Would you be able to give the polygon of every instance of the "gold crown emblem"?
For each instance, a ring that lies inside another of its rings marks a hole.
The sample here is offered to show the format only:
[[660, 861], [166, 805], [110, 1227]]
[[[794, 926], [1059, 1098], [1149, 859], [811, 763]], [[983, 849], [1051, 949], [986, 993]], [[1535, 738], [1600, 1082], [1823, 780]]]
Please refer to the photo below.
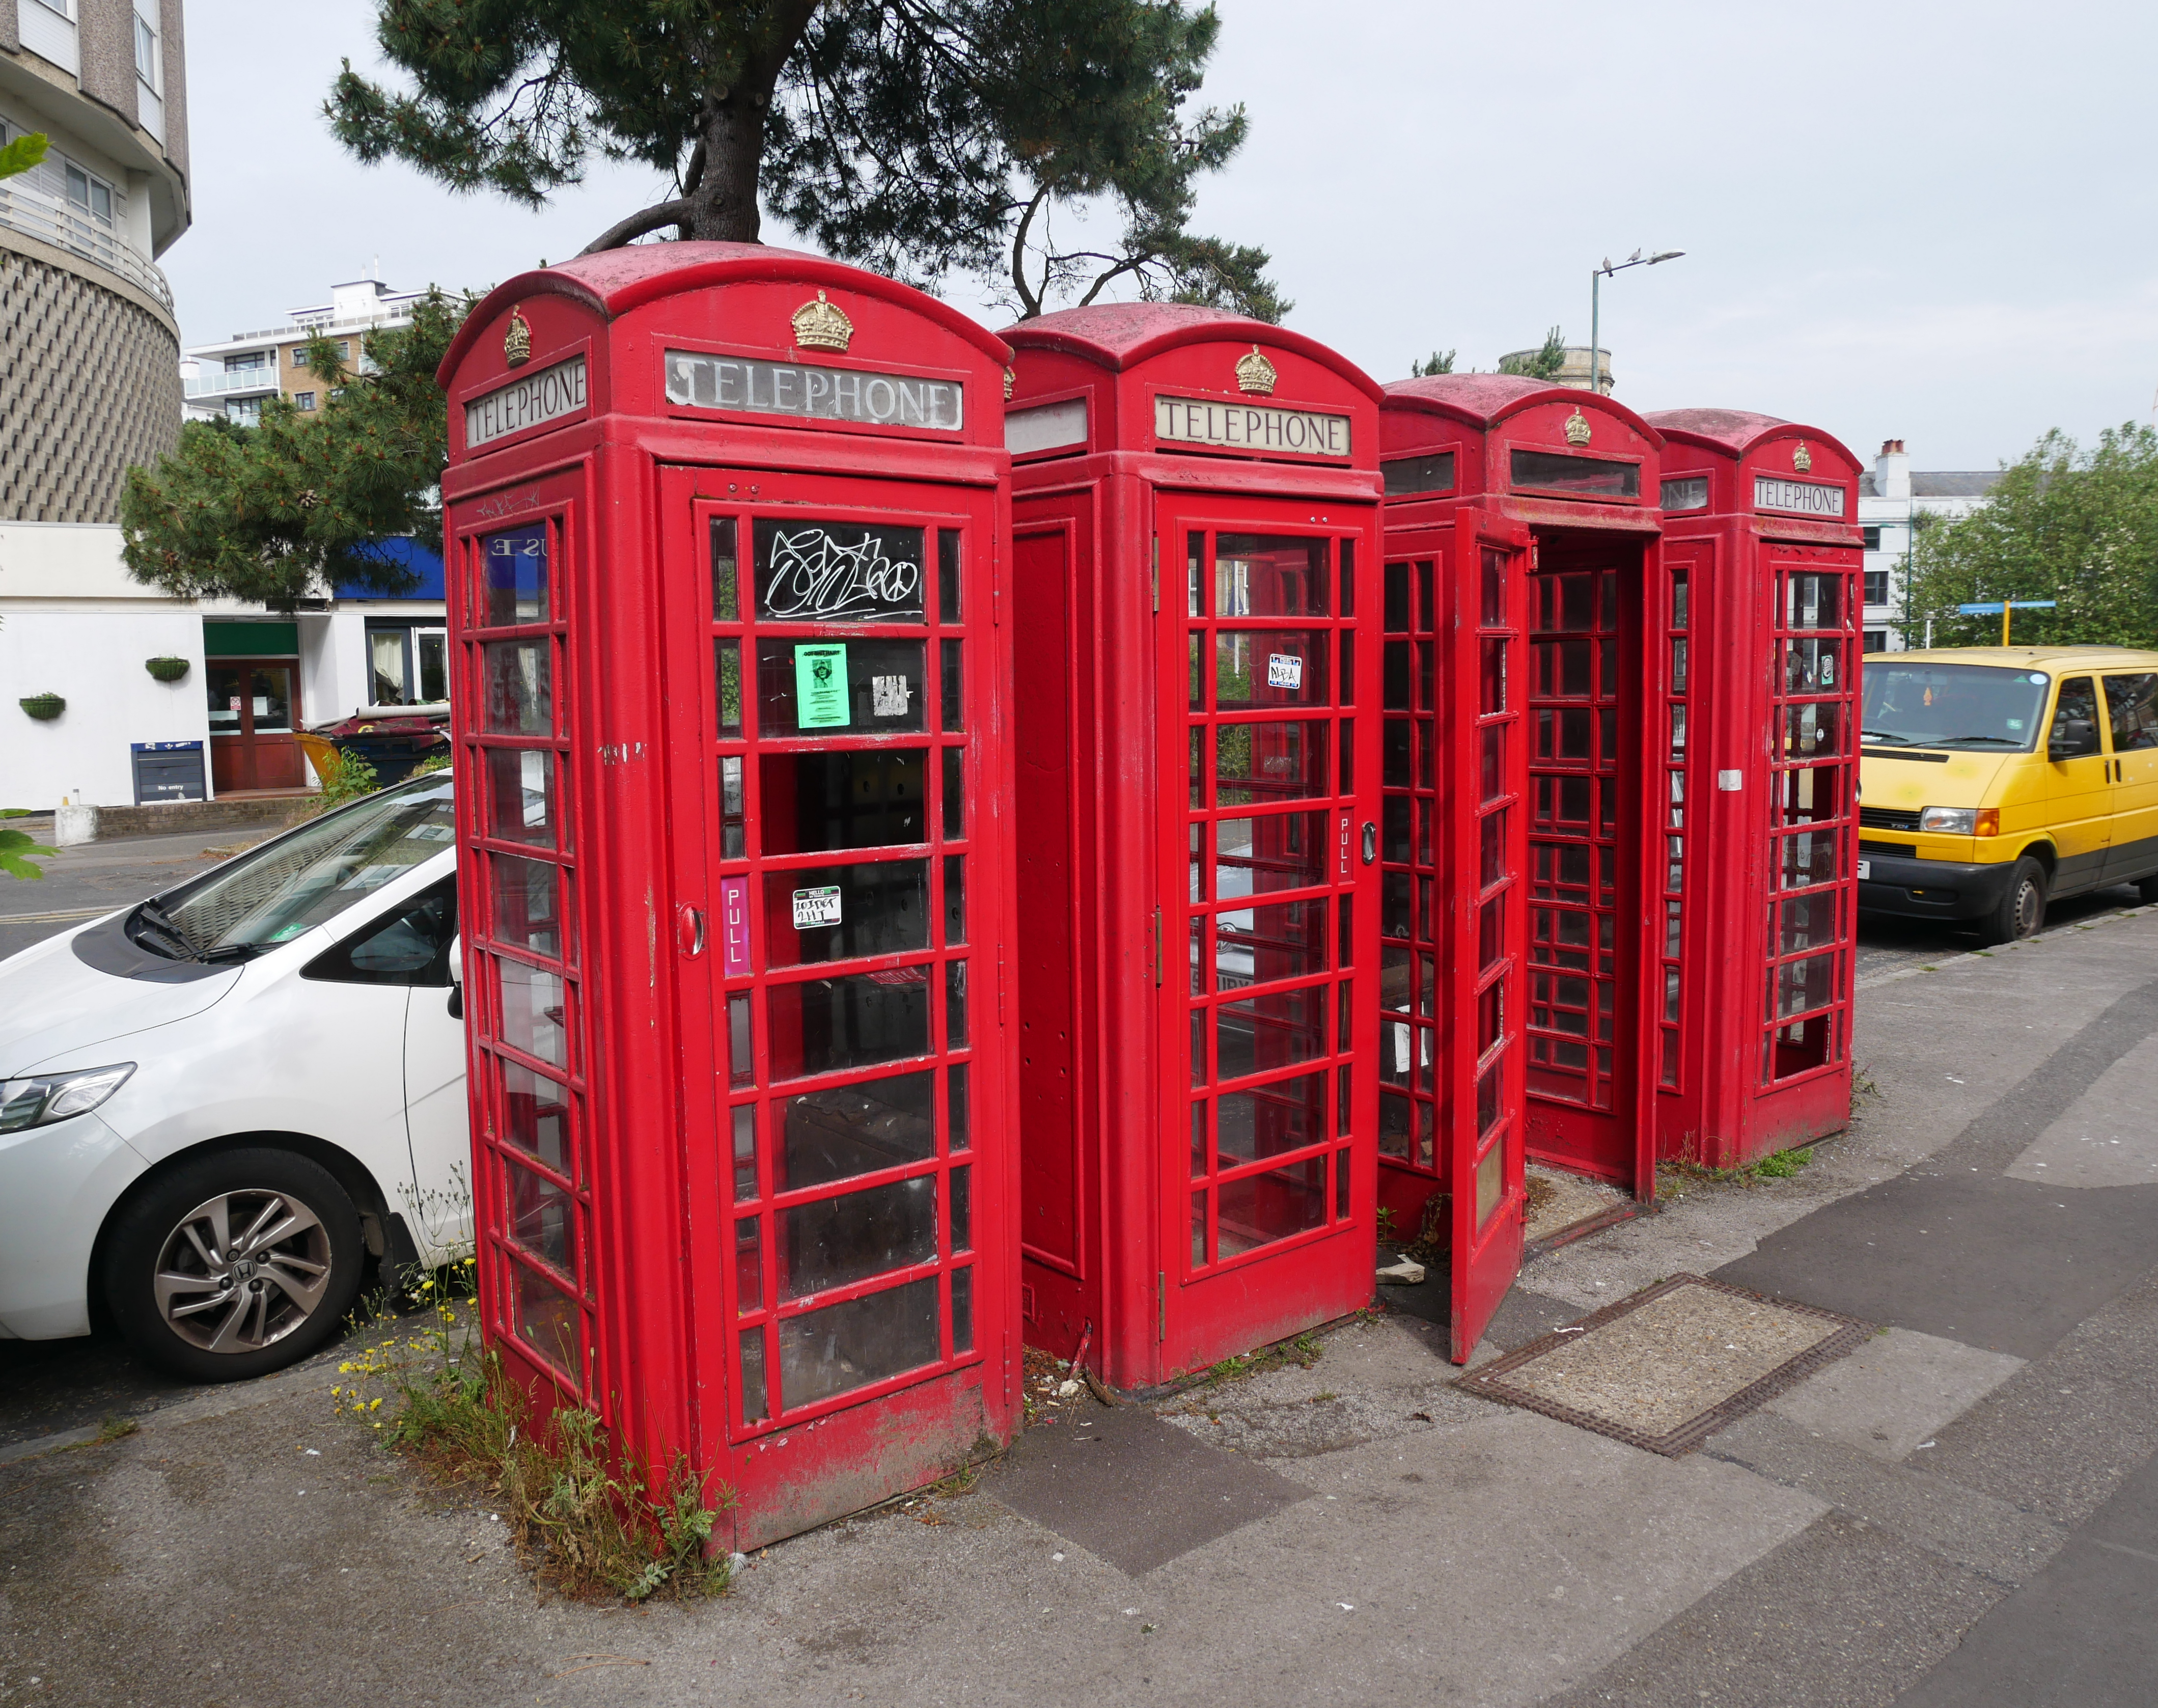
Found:
[[507, 365], [513, 367], [521, 364], [529, 359], [531, 348], [531, 334], [529, 327], [518, 307], [514, 306], [503, 343]]
[[1016, 377], [1014, 369], [1008, 365], [1004, 369], [1003, 383], [1003, 395], [1005, 401], [1010, 401], [1014, 395]]
[[1254, 345], [1249, 353], [1237, 360], [1235, 369], [1240, 390], [1245, 393], [1269, 395], [1274, 392], [1278, 376], [1274, 364]]
[[1801, 473], [1810, 470], [1813, 459], [1810, 452], [1804, 441], [1800, 440], [1795, 447], [1793, 457], [1793, 467]]
[[798, 347], [845, 352], [848, 348], [854, 332], [853, 323], [841, 309], [829, 302], [824, 291], [819, 290], [815, 301], [803, 303], [792, 316], [794, 342]]
[[1564, 424], [1565, 436], [1570, 446], [1587, 446], [1591, 441], [1593, 429], [1589, 421], [1577, 406]]

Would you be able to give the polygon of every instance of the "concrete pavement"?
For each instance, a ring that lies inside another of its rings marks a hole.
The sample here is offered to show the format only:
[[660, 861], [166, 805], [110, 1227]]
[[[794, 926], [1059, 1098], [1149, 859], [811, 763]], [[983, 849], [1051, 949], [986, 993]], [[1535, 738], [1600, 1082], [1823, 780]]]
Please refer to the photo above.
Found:
[[[1437, 1333], [1402, 1314], [1337, 1328], [1319, 1360], [1160, 1405], [1163, 1422], [1215, 1456], [1225, 1491], [1244, 1466], [1273, 1490], [1224, 1534], [1097, 1553], [1001, 1501], [994, 1473], [977, 1493], [841, 1523], [764, 1551], [724, 1602], [635, 1611], [572, 1606], [534, 1593], [480, 1501], [429, 1489], [303, 1385], [209, 1416], [181, 1407], [127, 1439], [0, 1466], [0, 1700], [257, 1708], [331, 1694], [382, 1704], [1324, 1702], [1592, 1705], [2147, 1705], [2158, 1688], [2158, 1156], [2147, 1074], [2158, 1047], [2158, 911], [2075, 922], [2015, 950], [1885, 969], [1860, 995], [1861, 1120], [1794, 1179], [1686, 1188], [1667, 1208], [1537, 1259], [1495, 1321], [1485, 1357], [1668, 1275], [1690, 1271], [1864, 1317], [1886, 1332], [1675, 1461], [1458, 1391]], [[1017, 1461], [1100, 1426], [1091, 1409], [1029, 1435]]]

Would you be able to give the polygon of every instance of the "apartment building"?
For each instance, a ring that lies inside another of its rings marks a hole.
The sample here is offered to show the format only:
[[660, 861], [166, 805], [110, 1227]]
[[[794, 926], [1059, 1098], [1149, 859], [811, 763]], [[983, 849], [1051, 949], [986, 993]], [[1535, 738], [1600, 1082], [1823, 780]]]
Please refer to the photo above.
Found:
[[362, 343], [368, 332], [408, 324], [410, 307], [425, 292], [397, 292], [373, 276], [333, 286], [330, 302], [290, 310], [282, 324], [186, 348], [180, 368], [188, 415], [198, 419], [220, 415], [249, 426], [259, 421], [261, 403], [269, 397], [283, 395], [302, 411], [315, 410], [328, 399], [325, 385], [307, 367], [307, 344], [318, 333], [332, 339], [341, 359], [357, 367], [364, 359]]
[[2002, 471], [1913, 471], [1902, 439], [1884, 440], [1872, 470], [1861, 475], [1857, 510], [1864, 537], [1863, 649], [1867, 652], [1902, 650], [1927, 644], [1930, 627], [1923, 615], [1906, 612], [1905, 580], [1916, 518], [1924, 514], [1957, 519], [1985, 506]]

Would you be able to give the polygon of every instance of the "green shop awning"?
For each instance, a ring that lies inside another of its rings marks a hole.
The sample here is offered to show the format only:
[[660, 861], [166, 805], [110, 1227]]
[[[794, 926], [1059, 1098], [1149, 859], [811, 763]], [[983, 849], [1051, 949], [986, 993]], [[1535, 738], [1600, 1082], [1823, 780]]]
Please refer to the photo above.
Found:
[[204, 620], [205, 657], [297, 656], [299, 651], [297, 622], [288, 621]]

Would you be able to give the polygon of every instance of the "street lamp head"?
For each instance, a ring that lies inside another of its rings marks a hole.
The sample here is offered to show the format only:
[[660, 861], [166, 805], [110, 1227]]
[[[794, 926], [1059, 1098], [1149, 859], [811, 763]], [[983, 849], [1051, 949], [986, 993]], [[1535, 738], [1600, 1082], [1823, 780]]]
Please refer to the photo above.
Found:
[[1655, 264], [1670, 260], [1680, 258], [1684, 255], [1685, 251], [1668, 251], [1656, 254], [1649, 258], [1649, 264]]

